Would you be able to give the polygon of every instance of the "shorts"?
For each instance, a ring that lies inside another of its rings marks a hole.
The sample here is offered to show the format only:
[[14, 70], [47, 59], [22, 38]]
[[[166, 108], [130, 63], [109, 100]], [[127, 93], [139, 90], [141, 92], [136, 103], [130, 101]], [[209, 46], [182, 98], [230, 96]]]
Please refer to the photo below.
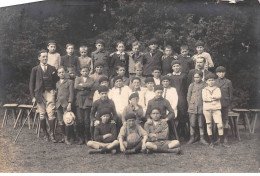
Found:
[[169, 149], [168, 144], [172, 142], [173, 141], [166, 140], [163, 140], [159, 141], [151, 142], [153, 143], [159, 148], [168, 149], [168, 147]]
[[204, 112], [203, 110], [204, 117], [205, 115], [206, 123], [212, 123], [212, 118], [214, 121], [214, 123], [222, 123], [222, 121], [221, 110], [205, 110]]

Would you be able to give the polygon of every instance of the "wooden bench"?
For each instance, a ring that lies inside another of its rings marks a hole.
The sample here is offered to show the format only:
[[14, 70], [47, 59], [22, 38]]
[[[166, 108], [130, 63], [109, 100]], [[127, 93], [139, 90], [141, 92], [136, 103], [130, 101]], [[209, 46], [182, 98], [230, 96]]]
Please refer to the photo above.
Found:
[[7, 120], [10, 115], [9, 113], [11, 112], [12, 113], [12, 117], [13, 117], [15, 123], [16, 115], [16, 109], [18, 106], [18, 104], [4, 104], [3, 106], [5, 113], [4, 111], [4, 116], [2, 124], [2, 128], [7, 124]]

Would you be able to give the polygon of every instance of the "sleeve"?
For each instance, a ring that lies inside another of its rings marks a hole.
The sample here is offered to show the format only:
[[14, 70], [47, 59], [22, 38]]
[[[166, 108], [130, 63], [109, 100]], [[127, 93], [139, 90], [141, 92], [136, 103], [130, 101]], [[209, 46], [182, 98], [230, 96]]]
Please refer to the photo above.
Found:
[[148, 120], [150, 118], [151, 108], [151, 100], [149, 100], [146, 111], [145, 115]]
[[84, 84], [83, 82], [83, 87], [88, 88], [86, 89], [91, 89], [93, 87], [94, 83], [94, 79], [90, 77], [89, 76], [87, 80]]
[[116, 141], [117, 135], [116, 125], [114, 124], [109, 124], [111, 125], [111, 129], [110, 134], [111, 132], [112, 136], [107, 138], [103, 140], [105, 143], [110, 143], [114, 141], [115, 139]]
[[190, 84], [188, 89], [187, 98], [188, 105], [189, 105], [191, 98], [193, 86], [193, 84]]
[[69, 96], [68, 103], [73, 103], [74, 95], [74, 90], [73, 83], [70, 79], [69, 81]]
[[174, 111], [176, 117], [177, 115], [177, 110], [178, 100], [178, 96], [177, 92], [175, 88], [171, 88], [173, 89], [173, 94], [172, 95], [173, 97], [171, 105]]
[[125, 117], [127, 113], [127, 110], [128, 106], [126, 106], [123, 111], [122, 116], [122, 123], [126, 122], [125, 121]]
[[93, 102], [94, 102], [99, 99], [99, 94], [97, 89], [94, 93], [93, 98]]
[[148, 136], [150, 132], [149, 129], [149, 124], [146, 122], [144, 125], [144, 130], [147, 132]]
[[162, 122], [162, 130], [159, 132], [154, 134], [156, 134], [157, 141], [158, 140], [163, 140], [167, 139], [169, 131], [167, 122]]
[[31, 72], [29, 84], [29, 89], [31, 97], [34, 98], [35, 96], [34, 92], [36, 79], [36, 69], [33, 68]]
[[126, 127], [127, 126], [123, 125], [120, 130], [119, 134], [118, 135], [118, 139], [122, 139], [124, 142], [124, 140], [126, 136]]
[[232, 102], [233, 96], [233, 88], [232, 83], [230, 80], [228, 84], [229, 90], [230, 104]]
[[216, 90], [215, 90], [213, 95], [214, 99], [218, 99], [216, 100], [221, 99], [221, 92], [220, 88], [216, 88]]
[[147, 136], [148, 136], [148, 134], [140, 125], [136, 125], [138, 126], [137, 130], [138, 128], [138, 133], [142, 135], [142, 137]]
[[60, 65], [63, 66], [64, 66], [64, 57], [61, 57]]
[[204, 88], [202, 91], [202, 98], [203, 102], [211, 102], [212, 100], [209, 96], [208, 98], [207, 90]]
[[209, 69], [210, 68], [214, 67], [214, 64], [211, 57], [209, 53], [206, 53], [206, 57], [208, 64]]
[[169, 112], [166, 118], [169, 120], [170, 120], [175, 117], [175, 114], [173, 109], [170, 104], [168, 100], [166, 100], [165, 103], [166, 108]]
[[61, 64], [61, 57], [59, 53], [57, 57], [58, 59], [58, 68]]
[[103, 142], [103, 135], [100, 134], [100, 126], [96, 126], [94, 132], [94, 137], [95, 141], [102, 142]]
[[80, 79], [81, 81], [81, 77], [76, 77], [74, 85], [74, 88], [78, 90], [83, 90], [83, 86], [78, 84], [82, 83], [81, 82]]
[[96, 101], [95, 101], [92, 106], [90, 116], [91, 121], [94, 121], [95, 119], [95, 115], [97, 111], [97, 106], [98, 102]]
[[94, 66], [93, 57], [91, 57], [90, 60], [90, 74], [93, 74], [94, 72]]
[[77, 57], [76, 70], [76, 71], [80, 72], [80, 70], [81, 66], [79, 61], [79, 57]]
[[190, 70], [187, 76], [187, 86], [189, 86], [192, 82], [193, 72], [194, 71]]
[[112, 104], [111, 102], [112, 106], [112, 110], [113, 118], [115, 122], [117, 121], [118, 117], [116, 110], [115, 105], [113, 101], [114, 100], [111, 100]]

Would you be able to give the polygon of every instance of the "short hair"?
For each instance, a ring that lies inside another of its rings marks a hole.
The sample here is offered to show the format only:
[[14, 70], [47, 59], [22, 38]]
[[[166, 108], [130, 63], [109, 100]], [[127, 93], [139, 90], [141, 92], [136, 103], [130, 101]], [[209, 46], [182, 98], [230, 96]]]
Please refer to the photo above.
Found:
[[216, 69], [216, 73], [221, 72], [226, 72], [226, 68], [222, 66], [218, 66]]
[[205, 78], [204, 78], [206, 82], [208, 79], [216, 79], [218, 77], [214, 74], [212, 73], [208, 73], [210, 74], [205, 75]]
[[38, 51], [38, 59], [40, 57], [42, 53], [48, 53], [48, 51], [44, 49], [42, 49]]
[[182, 45], [180, 48], [180, 50], [188, 50], [189, 49], [187, 45]]
[[172, 51], [172, 46], [169, 45], [165, 46], [164, 50], [165, 49], [166, 50], [167, 49], [171, 49]]
[[122, 81], [122, 76], [115, 76], [113, 79], [113, 83], [114, 83], [118, 80], [121, 79]]
[[65, 67], [64, 66], [60, 66], [57, 68], [57, 72], [59, 69], [64, 69], [65, 72]]
[[105, 45], [105, 44], [104, 40], [100, 39], [96, 40], [95, 44], [98, 45], [96, 44], [100, 44]]
[[72, 71], [76, 72], [76, 71], [75, 67], [67, 67], [67, 72]]
[[119, 41], [116, 43], [116, 47], [118, 47], [119, 44], [123, 44], [124, 46], [124, 42], [123, 41]]
[[203, 59], [203, 62], [206, 63], [206, 61], [205, 57], [199, 56], [201, 57], [198, 57], [195, 61], [196, 64], [197, 60], [198, 59]]
[[140, 83], [141, 81], [142, 80], [138, 77], [134, 77], [131, 79], [131, 83], [133, 83], [134, 80], [139, 80]]
[[88, 47], [85, 45], [83, 45], [79, 47], [79, 50], [82, 49], [88, 50]]
[[151, 77], [147, 77], [145, 80], [145, 84], [152, 82], [154, 83], [154, 79]]
[[156, 107], [155, 107], [151, 109], [150, 114], [151, 114], [153, 110], [158, 110], [160, 113], [161, 115], [161, 111], [160, 108]]
[[125, 66], [119, 65], [116, 66], [116, 71], [119, 71], [120, 68], [124, 68], [126, 70]]
[[109, 81], [108, 77], [104, 76], [102, 76], [101, 78], [100, 76], [99, 83], [100, 84], [105, 81], [109, 82]]
[[132, 43], [132, 47], [136, 46], [140, 46], [140, 42], [138, 41], [136, 41]]
[[194, 77], [195, 74], [197, 74], [201, 77], [203, 77], [203, 72], [200, 70], [195, 70], [193, 77]]
[[154, 88], [154, 92], [158, 90], [162, 90], [163, 92], [164, 88], [162, 85], [156, 85]]
[[99, 93], [104, 92], [108, 92], [109, 90], [110, 89], [106, 86], [99, 86], [98, 91]]
[[74, 44], [70, 43], [66, 44], [66, 49], [70, 46], [72, 46], [74, 49]]
[[176, 64], [181, 65], [181, 62], [178, 60], [174, 60], [171, 62], [171, 66], [175, 65]]
[[195, 43], [195, 47], [201, 46], [205, 47], [203, 46], [205, 45], [203, 41], [199, 40]]
[[84, 69], [88, 69], [86, 70], [90, 71], [90, 67], [88, 66], [84, 66], [80, 68], [80, 72], [81, 71]]
[[155, 66], [152, 68], [152, 72], [156, 71], [154, 70], [159, 70], [161, 73], [161, 68], [159, 66]]
[[161, 78], [161, 82], [165, 80], [168, 80], [170, 82], [171, 81], [171, 77], [167, 75], [166, 75]]

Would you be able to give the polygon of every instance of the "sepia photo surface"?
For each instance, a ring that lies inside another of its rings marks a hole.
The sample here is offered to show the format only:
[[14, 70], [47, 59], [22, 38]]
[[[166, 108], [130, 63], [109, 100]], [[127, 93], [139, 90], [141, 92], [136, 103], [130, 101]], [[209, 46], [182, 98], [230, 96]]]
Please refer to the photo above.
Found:
[[0, 173], [258, 173], [260, 169], [259, 163], [260, 111], [259, 95], [260, 19], [260, 2], [256, 0], [123, 0], [49, 0], [37, 2], [5, 5], [0, 9]]

